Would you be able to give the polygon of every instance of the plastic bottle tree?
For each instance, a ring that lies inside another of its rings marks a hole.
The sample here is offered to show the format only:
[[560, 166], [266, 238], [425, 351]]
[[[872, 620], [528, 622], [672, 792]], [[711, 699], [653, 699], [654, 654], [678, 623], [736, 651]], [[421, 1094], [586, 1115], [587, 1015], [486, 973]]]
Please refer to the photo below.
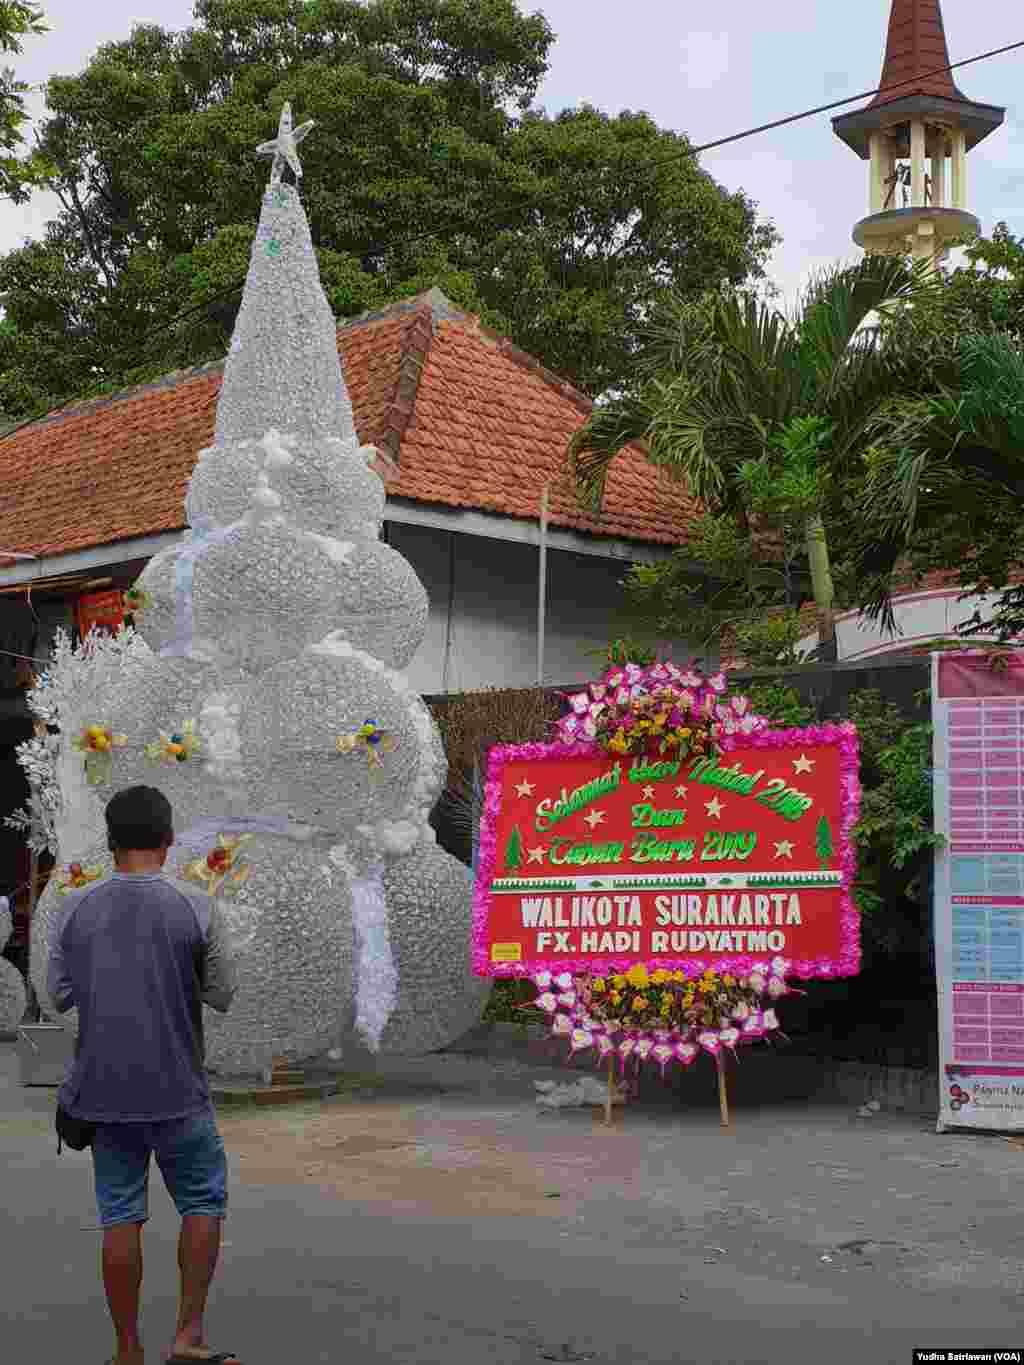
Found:
[[[487, 988], [469, 966], [472, 873], [438, 846], [427, 817], [444, 783], [445, 754], [433, 717], [401, 672], [423, 640], [428, 607], [425, 591], [408, 562], [379, 540], [386, 496], [369, 447], [360, 447], [338, 357], [335, 321], [321, 287], [309, 229], [296, 187], [281, 180], [285, 165], [301, 176], [295, 145], [309, 128], [293, 130], [286, 105], [277, 139], [259, 149], [275, 158], [219, 397], [214, 444], [201, 453], [187, 489], [185, 541], [152, 559], [138, 582], [140, 643], [122, 646], [128, 662], [104, 687], [87, 687], [59, 722], [66, 740], [103, 725], [120, 739], [86, 784], [77, 770], [69, 797], [90, 809], [89, 835], [60, 848], [61, 862], [110, 866], [96, 839], [96, 814], [111, 791], [141, 780], [163, 787], [176, 809], [178, 872], [190, 888], [214, 890], [242, 953], [240, 991], [228, 1017], [207, 1014], [207, 1060], [221, 1073], [266, 1072], [275, 1056], [297, 1063], [358, 1040], [375, 1050], [422, 1053], [443, 1046], [477, 1022]], [[61, 893], [47, 889], [43, 915], [53, 916]], [[38, 991], [43, 953], [33, 958]]]

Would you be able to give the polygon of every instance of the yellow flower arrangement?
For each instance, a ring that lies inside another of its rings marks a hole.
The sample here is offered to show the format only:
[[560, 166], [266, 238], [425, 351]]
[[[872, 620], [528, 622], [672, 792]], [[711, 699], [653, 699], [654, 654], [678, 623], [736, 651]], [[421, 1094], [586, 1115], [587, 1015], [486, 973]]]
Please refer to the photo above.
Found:
[[629, 984], [636, 987], [643, 987], [647, 985], [649, 981], [649, 977], [646, 968], [641, 964], [637, 964], [632, 967], [626, 975], [626, 979]]

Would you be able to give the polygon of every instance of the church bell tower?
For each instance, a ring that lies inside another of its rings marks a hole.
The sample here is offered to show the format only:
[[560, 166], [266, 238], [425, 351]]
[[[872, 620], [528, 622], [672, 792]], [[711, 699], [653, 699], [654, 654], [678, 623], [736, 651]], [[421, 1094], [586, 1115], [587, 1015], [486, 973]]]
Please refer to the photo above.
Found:
[[879, 94], [865, 108], [833, 118], [833, 130], [869, 167], [869, 214], [855, 225], [852, 239], [868, 253], [908, 254], [917, 259], [943, 261], [953, 241], [980, 233], [980, 222], [968, 209], [967, 154], [1003, 123], [1005, 109], [973, 102], [958, 89], [949, 70], [931, 75], [950, 62], [939, 0], [893, 0]]

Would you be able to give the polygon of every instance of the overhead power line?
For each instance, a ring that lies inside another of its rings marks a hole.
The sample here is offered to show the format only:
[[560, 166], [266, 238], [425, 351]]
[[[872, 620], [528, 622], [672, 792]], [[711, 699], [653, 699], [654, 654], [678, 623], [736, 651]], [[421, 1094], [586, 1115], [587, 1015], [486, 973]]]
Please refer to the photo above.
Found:
[[[882, 94], [888, 94], [943, 74], [1024, 48], [1024, 39], [928, 71], [905, 80], [881, 86], [820, 105], [703, 144], [686, 146], [670, 156], [650, 160], [634, 168], [641, 175], [688, 158], [811, 118], [826, 112]], [[55, 412], [77, 402], [83, 402], [109, 388], [112, 378], [123, 378], [127, 372], [141, 364], [152, 341], [194, 315], [206, 311], [213, 303], [233, 295], [244, 287], [245, 275], [237, 281], [153, 328], [133, 348], [131, 358], [95, 389], [84, 394], [70, 395], [44, 411], [22, 420], [0, 436], [0, 443]], [[377, 254], [396, 246], [406, 246], [442, 235], [434, 228], [421, 233], [372, 244]], [[485, 216], [478, 225], [485, 225], [489, 222]], [[507, 216], [506, 209], [496, 216]]]
[[652, 167], [691, 155], [695, 155], [711, 150], [824, 113], [850, 103], [855, 103], [882, 93], [886, 94], [988, 59], [1024, 48], [1024, 39], [929, 71], [904, 80], [853, 95], [748, 129], [740, 133], [690, 148], [680, 154], [651, 163]]

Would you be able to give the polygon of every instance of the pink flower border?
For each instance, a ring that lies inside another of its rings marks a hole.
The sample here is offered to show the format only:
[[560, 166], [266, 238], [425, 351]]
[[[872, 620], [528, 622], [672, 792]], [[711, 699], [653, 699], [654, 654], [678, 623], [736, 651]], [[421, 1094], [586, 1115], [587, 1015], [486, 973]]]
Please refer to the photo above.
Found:
[[[790, 975], [804, 980], [856, 976], [860, 967], [860, 917], [852, 896], [857, 861], [852, 835], [860, 810], [859, 754], [856, 728], [848, 722], [735, 736], [723, 736], [720, 742], [723, 754], [739, 748], [834, 747], [839, 749], [841, 782], [839, 848], [841, 875], [841, 938], [838, 958], [796, 960], [791, 962]], [[491, 899], [489, 889], [497, 861], [497, 821], [500, 807], [501, 779], [507, 762], [599, 756], [604, 752], [596, 744], [537, 743], [496, 746], [489, 751], [485, 798], [481, 821], [479, 859], [473, 902], [472, 963], [476, 975], [494, 978], [528, 978], [541, 971], [567, 972], [575, 974], [626, 972], [635, 960], [599, 958], [547, 959], [492, 964], [488, 959], [486, 932]], [[650, 969], [686, 970], [690, 975], [700, 975], [709, 965], [722, 974], [747, 975], [762, 958], [739, 956], [711, 959], [661, 959], [644, 964]]]

